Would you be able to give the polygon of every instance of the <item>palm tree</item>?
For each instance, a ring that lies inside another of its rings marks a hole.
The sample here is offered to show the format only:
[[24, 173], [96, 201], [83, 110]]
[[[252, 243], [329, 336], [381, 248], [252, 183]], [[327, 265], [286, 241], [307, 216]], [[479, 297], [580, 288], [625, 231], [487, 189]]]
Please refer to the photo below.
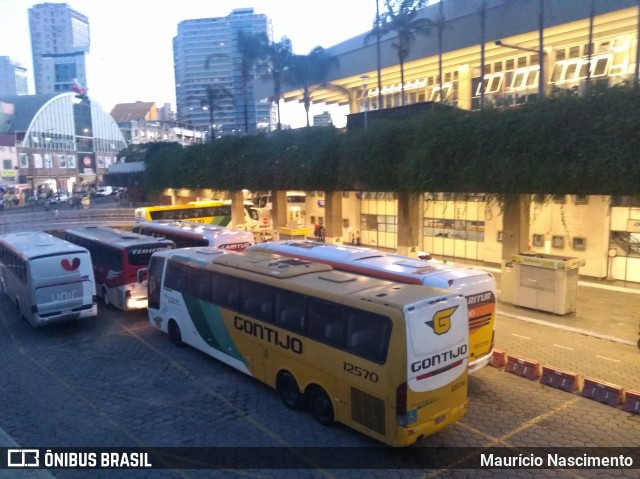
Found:
[[233, 103], [233, 93], [228, 89], [224, 87], [211, 85], [206, 85], [206, 98], [201, 99], [201, 106], [208, 109], [211, 131], [211, 139], [214, 140], [216, 134], [214, 125], [215, 113], [221, 107], [228, 103]]
[[387, 11], [380, 15], [380, 20], [379, 33], [376, 28], [365, 37], [365, 41], [368, 41], [369, 37], [377, 35], [383, 35], [394, 32], [398, 37], [392, 42], [391, 46], [396, 50], [400, 67], [401, 81], [401, 105], [405, 104], [404, 79], [404, 64], [410, 53], [412, 45], [418, 34], [423, 35], [428, 35], [432, 26], [431, 20], [426, 18], [416, 18], [420, 10], [424, 8], [426, 4], [425, 0], [385, 0], [385, 3]]
[[277, 112], [277, 130], [281, 131], [280, 101], [282, 93], [282, 86], [284, 79], [285, 70], [290, 66], [293, 57], [291, 41], [285, 36], [280, 41], [269, 44], [267, 48], [267, 76], [273, 81], [273, 100], [276, 104]]
[[[200, 103], [203, 108], [207, 107], [209, 114], [209, 123], [211, 127], [212, 139], [213, 141], [215, 138], [214, 119], [215, 111], [219, 109], [218, 107], [230, 100], [231, 103], [235, 103], [235, 99], [232, 91], [225, 87], [218, 85], [207, 85], [205, 88], [205, 97], [200, 99]], [[205, 69], [209, 69], [212, 61], [215, 59], [228, 59], [229, 55], [222, 53], [212, 53], [207, 56], [205, 62]], [[215, 81], [219, 81], [219, 79], [214, 79]]]
[[327, 54], [323, 47], [317, 46], [307, 55], [293, 55], [290, 67], [287, 71], [287, 82], [293, 86], [302, 88], [303, 92], [303, 102], [306, 113], [306, 119], [307, 127], [310, 127], [309, 116], [309, 110], [311, 102], [312, 85], [321, 85], [326, 88], [324, 81], [329, 72], [332, 67], [338, 67], [338, 62], [337, 58]]
[[244, 123], [245, 133], [249, 132], [248, 104], [249, 102], [249, 83], [253, 80], [255, 68], [261, 60], [265, 58], [267, 49], [269, 42], [267, 35], [264, 33], [253, 34], [247, 33], [243, 30], [239, 30], [237, 38], [238, 44], [238, 50], [240, 53], [240, 64], [241, 88], [243, 99]]

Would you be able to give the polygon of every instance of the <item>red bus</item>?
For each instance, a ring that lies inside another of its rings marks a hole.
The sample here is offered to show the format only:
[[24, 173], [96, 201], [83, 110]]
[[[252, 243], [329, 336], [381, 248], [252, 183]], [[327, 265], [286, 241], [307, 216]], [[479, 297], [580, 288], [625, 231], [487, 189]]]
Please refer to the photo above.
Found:
[[114, 306], [125, 311], [132, 309], [141, 309], [147, 307], [147, 272], [150, 259], [152, 254], [159, 251], [176, 248], [174, 242], [163, 238], [156, 238], [102, 226], [88, 226], [64, 230], [64, 239], [87, 249], [90, 253], [93, 265], [97, 294], [106, 306]]

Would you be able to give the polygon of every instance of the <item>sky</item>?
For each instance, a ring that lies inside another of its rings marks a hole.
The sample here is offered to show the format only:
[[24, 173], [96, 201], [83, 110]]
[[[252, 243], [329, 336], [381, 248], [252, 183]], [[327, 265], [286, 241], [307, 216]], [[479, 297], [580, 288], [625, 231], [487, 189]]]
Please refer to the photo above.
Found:
[[[154, 102], [159, 106], [169, 102], [175, 112], [175, 97], [172, 40], [176, 35], [178, 22], [185, 20], [228, 16], [234, 8], [253, 8], [255, 14], [265, 14], [272, 20], [274, 41], [278, 41], [285, 35], [291, 40], [294, 53], [305, 54], [316, 46], [329, 47], [370, 30], [376, 14], [376, 0], [183, 0], [164, 2], [156, 0], [67, 0], [53, 3], [65, 3], [90, 19], [91, 50], [87, 59], [87, 84], [89, 96], [108, 112], [118, 103], [128, 103], [137, 101]], [[8, 56], [29, 70], [29, 94], [34, 94], [28, 13], [30, 7], [41, 2], [30, 0], [0, 0], [0, 56]], [[283, 107], [282, 122], [296, 128], [304, 125], [304, 107], [291, 101]], [[346, 109], [319, 105], [311, 115], [329, 110], [336, 126], [344, 126]], [[380, 0], [381, 12], [385, 1]]]

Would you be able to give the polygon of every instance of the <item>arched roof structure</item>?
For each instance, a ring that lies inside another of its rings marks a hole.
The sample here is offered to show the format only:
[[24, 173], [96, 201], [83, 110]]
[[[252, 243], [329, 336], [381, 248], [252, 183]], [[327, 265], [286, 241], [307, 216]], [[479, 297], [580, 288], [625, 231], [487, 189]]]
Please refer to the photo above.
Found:
[[[75, 136], [93, 137], [97, 151], [116, 153], [126, 147], [126, 143], [121, 131], [112, 117], [96, 102], [86, 97], [79, 96], [74, 92], [48, 94], [16, 96], [0, 98], [1, 102], [13, 105], [13, 113], [6, 124], [5, 130], [0, 133], [16, 135], [17, 146], [24, 148], [42, 148], [47, 139], [53, 143], [59, 144], [61, 149], [71, 149]], [[77, 132], [76, 114], [79, 110], [75, 106], [81, 104], [89, 106], [91, 131]]]

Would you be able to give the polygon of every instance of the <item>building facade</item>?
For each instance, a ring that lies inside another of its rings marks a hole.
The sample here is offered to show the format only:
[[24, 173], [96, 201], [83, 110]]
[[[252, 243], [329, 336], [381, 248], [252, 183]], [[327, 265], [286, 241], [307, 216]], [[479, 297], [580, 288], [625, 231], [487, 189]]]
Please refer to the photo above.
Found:
[[[329, 71], [326, 82], [343, 88], [330, 90], [314, 89], [313, 103], [348, 105], [350, 114], [427, 102], [444, 102], [449, 105], [468, 110], [489, 106], [514, 106], [551, 93], [556, 89], [584, 90], [588, 86], [601, 87], [631, 80], [636, 74], [636, 58], [638, 38], [638, 2], [633, 0], [545, 0], [539, 3], [528, 0], [443, 0], [424, 9], [420, 15], [432, 21], [430, 34], [416, 36], [404, 65], [404, 85], [400, 80], [401, 74], [395, 46], [396, 35], [392, 33], [382, 36], [380, 44], [380, 62], [377, 61], [376, 42], [367, 32], [326, 49], [328, 54], [338, 59], [339, 67]], [[300, 89], [292, 86], [283, 96], [285, 101], [300, 101]], [[265, 96], [269, 94], [270, 86], [261, 84], [260, 91]], [[367, 79], [363, 89], [363, 78]]]
[[175, 142], [185, 146], [197, 143], [203, 143], [206, 139], [207, 133], [205, 129], [177, 122], [174, 114], [170, 110], [170, 105], [166, 104], [159, 109], [154, 102], [139, 102], [118, 104], [111, 110], [111, 115], [118, 125], [128, 145], [133, 145], [152, 142]]
[[115, 162], [119, 151], [126, 147], [125, 139], [112, 117], [88, 97], [70, 92], [58, 94], [31, 95], [8, 97], [0, 97], [0, 105], [12, 108], [4, 108], [6, 121], [1, 123], [3, 144], [14, 150], [15, 164], [5, 164], [3, 156], [2, 185], [28, 189], [39, 192], [73, 191], [98, 187], [111, 164]]
[[5, 96], [25, 95], [28, 94], [27, 68], [22, 67], [20, 63], [13, 61], [7, 56], [0, 56], [0, 95]]
[[29, 9], [29, 18], [35, 87], [36, 94], [56, 93], [70, 91], [74, 88], [74, 82], [86, 90], [87, 86], [86, 63], [86, 56], [90, 50], [90, 34], [88, 18], [65, 4], [44, 3], [35, 5]]
[[[212, 132], [216, 137], [241, 133], [245, 133], [245, 100], [242, 86], [243, 82], [240, 67], [242, 58], [238, 43], [238, 35], [241, 30], [246, 34], [265, 34], [271, 42], [272, 36], [271, 22], [265, 15], [253, 13], [253, 8], [233, 10], [231, 14], [225, 17], [186, 20], [179, 23], [177, 36], [173, 40], [173, 47], [178, 121]], [[249, 131], [267, 130], [274, 121], [274, 112], [270, 101], [255, 99], [253, 82], [249, 81], [246, 86], [248, 99], [246, 107]]]
[[[638, 79], [638, 23], [640, 12], [636, 0], [545, 0], [537, 3], [527, 0], [442, 0], [423, 10], [422, 16], [433, 20], [430, 35], [417, 37], [404, 68], [403, 85], [392, 33], [382, 37], [379, 76], [375, 41], [365, 41], [365, 33], [326, 50], [338, 59], [340, 67], [330, 72], [327, 81], [351, 91], [350, 95], [331, 90], [313, 92], [316, 103], [347, 105], [353, 115], [369, 112], [368, 121], [374, 120], [376, 111], [434, 102], [469, 110], [490, 107], [513, 107], [563, 89], [579, 93], [590, 88], [602, 88]], [[528, 213], [529, 249], [536, 252], [585, 259], [579, 274], [595, 277], [640, 282], [640, 201], [636, 198], [609, 196], [546, 195], [533, 197]], [[419, 199], [422, 206], [420, 223], [412, 226], [422, 231], [415, 249], [441, 257], [499, 264], [502, 259], [502, 234], [504, 223], [501, 206], [488, 194], [457, 195], [438, 192], [424, 192]], [[398, 249], [398, 230], [406, 226], [398, 223], [398, 198], [393, 192], [344, 192], [341, 219], [331, 219], [312, 192], [307, 197], [307, 216], [310, 222], [350, 225], [337, 230], [329, 240], [338, 241], [358, 230], [362, 244], [392, 250]], [[293, 88], [282, 96], [286, 100], [300, 101], [300, 90]], [[363, 78], [368, 78], [364, 89]]]

